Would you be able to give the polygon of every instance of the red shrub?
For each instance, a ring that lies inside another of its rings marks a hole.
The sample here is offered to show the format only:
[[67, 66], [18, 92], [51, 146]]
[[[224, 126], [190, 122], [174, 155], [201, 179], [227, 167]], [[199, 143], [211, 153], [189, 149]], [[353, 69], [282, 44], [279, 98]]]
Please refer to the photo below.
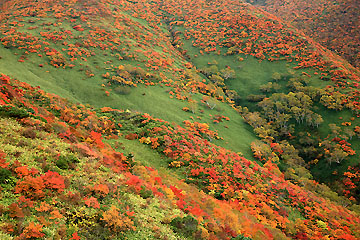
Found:
[[56, 172], [48, 171], [42, 177], [42, 178], [44, 181], [45, 186], [50, 189], [55, 189], [59, 192], [61, 192], [63, 191], [65, 187], [64, 178]]

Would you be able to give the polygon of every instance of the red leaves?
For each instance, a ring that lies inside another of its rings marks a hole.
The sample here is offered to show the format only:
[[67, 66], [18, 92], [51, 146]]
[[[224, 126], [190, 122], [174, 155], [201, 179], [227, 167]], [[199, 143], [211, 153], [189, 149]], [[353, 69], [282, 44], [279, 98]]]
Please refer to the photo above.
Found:
[[[287, 190], [291, 185], [279, 176], [272, 174], [277, 167], [270, 164], [266, 165], [268, 169], [246, 160], [233, 152], [215, 146], [190, 131], [177, 127], [168, 126], [164, 131], [153, 128], [146, 140], [154, 148], [159, 150], [164, 149], [164, 153], [174, 160], [181, 161], [186, 169], [191, 171], [193, 178], [189, 178], [189, 181], [198, 181], [204, 190], [211, 190], [213, 195], [231, 201], [235, 198], [238, 204], [233, 205], [243, 209], [262, 220], [276, 219], [276, 215], [269, 211], [267, 216], [258, 215], [259, 208], [266, 208], [264, 204], [271, 204], [269, 200], [278, 197], [270, 189], [269, 182], [274, 181], [285, 184], [281, 187], [275, 184], [270, 187], [280, 188], [279, 193], [286, 208], [291, 208], [286, 195], [291, 193], [291, 198], [295, 203], [298, 199], [313, 200], [303, 196], [309, 194], [301, 189]], [[198, 11], [193, 14], [187, 14], [187, 7], [182, 10], [190, 21], [181, 21], [185, 28], [190, 24], [198, 25], [198, 29], [206, 29], [210, 31], [201, 31], [187, 32], [187, 36], [196, 36], [196, 44], [200, 46], [206, 51], [216, 51], [221, 45], [226, 43], [221, 41], [231, 35], [234, 39], [235, 47], [261, 58], [268, 54], [275, 58], [274, 54], [287, 55], [293, 51], [296, 55], [298, 51], [287, 46], [284, 39], [280, 38], [278, 33], [283, 27], [270, 21], [253, 19], [252, 15], [242, 12], [236, 18], [230, 13], [225, 12], [231, 5], [231, 1], [225, 1], [219, 14], [225, 21], [218, 22], [214, 14]], [[93, 126], [101, 121], [95, 117], [82, 118], [93, 114], [80, 107], [70, 107], [58, 98], [53, 96], [49, 97], [39, 92], [40, 98], [44, 98], [50, 102], [49, 106], [43, 107], [40, 112], [45, 112], [50, 109], [62, 115], [62, 119], [74, 127], [70, 128], [64, 123], [57, 128], [60, 135], [74, 142], [79, 142], [89, 137], [89, 147], [86, 146], [87, 153], [100, 160], [101, 164], [107, 163], [119, 167], [113, 169], [120, 170], [123, 155], [118, 162], [113, 150], [108, 147], [104, 149], [105, 145], [102, 141], [102, 136], [106, 136], [105, 127]], [[17, 187], [19, 193], [33, 197], [39, 197], [52, 191], [56, 193], [62, 192], [65, 186], [63, 178], [58, 173], [49, 172], [42, 176], [37, 176], [24, 167], [19, 167], [16, 172], [21, 179]], [[112, 49], [114, 53], [119, 51], [120, 40], [107, 32], [100, 29], [82, 39], [83, 50], [80, 46], [71, 46], [70, 40], [63, 44], [69, 48], [62, 51], [67, 53], [72, 57], [81, 57], [85, 60], [84, 55], [92, 54], [83, 49], [88, 48]], [[177, 204], [179, 208], [184, 209], [195, 215], [201, 215], [200, 207], [195, 206], [186, 206], [184, 191], [171, 185], [171, 190], [178, 199]], [[256, 41], [260, 37], [251, 30], [258, 24], [260, 28], [269, 25], [274, 28], [273, 33], [277, 39], [271, 38], [265, 34], [263, 38], [272, 45], [274, 49]], [[150, 63], [149, 67], [155, 69], [167, 66], [169, 61], [165, 59], [155, 52], [149, 52]], [[126, 174], [126, 184], [138, 191], [146, 183], [137, 176], [130, 174]], [[122, 224], [116, 217], [119, 212], [115, 209], [111, 215], [108, 211], [104, 218], [109, 226], [116, 227], [115, 223]], [[251, 38], [243, 47], [235, 33], [232, 29], [242, 25], [248, 29], [243, 30], [242, 38]], [[201, 134], [213, 135], [205, 124], [189, 123], [190, 128], [195, 129]], [[93, 191], [100, 196], [105, 196], [110, 192], [106, 185], [100, 184], [93, 187]], [[98, 200], [94, 197], [84, 199], [87, 206], [95, 208], [99, 208]], [[124, 48], [122, 52], [123, 57], [134, 58], [142, 52], [130, 53]], [[171, 1], [165, 3], [164, 11], [168, 10], [170, 14], [182, 14], [178, 11], [172, 11]], [[48, 112], [45, 119], [50, 122], [61, 122]], [[315, 65], [316, 61], [308, 61], [299, 64], [305, 67]], [[216, 123], [229, 119], [223, 116], [215, 116]], [[45, 48], [49, 56], [56, 56], [55, 51]], [[314, 201], [307, 201], [320, 207], [321, 198]], [[2, 95], [0, 103], [8, 102], [7, 97]], [[83, 30], [81, 24], [74, 27], [78, 32]], [[309, 208], [314, 216], [318, 213], [315, 208]], [[53, 39], [54, 35], [48, 33], [44, 37]], [[194, 68], [191, 64], [186, 63], [185, 67]], [[298, 42], [300, 47], [307, 46], [302, 42]], [[144, 124], [150, 121], [150, 117], [146, 117]], [[157, 4], [157, 1], [151, 1], [148, 5]], [[176, 96], [181, 98], [180, 92], [176, 91]], [[154, 24], [154, 19], [149, 19], [150, 24]], [[126, 27], [116, 22], [121, 29]], [[28, 87], [26, 92], [35, 92]], [[223, 34], [222, 38], [215, 39], [218, 35]], [[53, 212], [53, 217], [58, 216], [57, 212]], [[112, 37], [112, 45], [107, 41]], [[161, 179], [156, 179], [157, 183], [161, 184]], [[271, 148], [276, 152], [276, 145]], [[196, 3], [190, 6], [201, 6]], [[207, 21], [199, 21], [199, 19], [207, 19]], [[38, 113], [36, 117], [44, 117]], [[104, 125], [111, 122], [103, 121]], [[14, 212], [19, 211], [14, 206]], [[181, 0], [178, 4], [185, 4]], [[92, 38], [88, 42], [86, 37]], [[247, 190], [242, 189], [245, 184]], [[40, 192], [33, 196], [33, 192]], [[312, 228], [308, 224], [305, 228]], [[214, 22], [220, 24], [219, 28]], [[81, 131], [76, 130], [81, 126]], [[294, 37], [290, 33], [289, 38]], [[77, 234], [72, 238], [78, 238]], [[148, 188], [154, 191], [157, 189]], [[254, 49], [259, 51], [254, 53]], [[151, 78], [150, 73], [147, 77]], [[36, 228], [35, 224], [32, 228]]]
[[342, 181], [344, 185], [344, 189], [343, 191], [345, 195], [346, 196], [351, 200], [355, 200], [356, 197], [358, 201], [359, 199], [359, 197], [357, 193], [360, 188], [360, 169], [357, 167], [353, 167], [349, 166], [347, 171], [343, 173], [344, 177]]
[[85, 200], [84, 198], [86, 206], [95, 208], [99, 209], [100, 207], [100, 205], [97, 199], [98, 198], [92, 197], [88, 198], [85, 198]]
[[186, 208], [186, 212], [187, 211], [195, 216], [202, 216], [204, 215], [204, 211], [200, 208], [197, 206], [189, 206]]
[[128, 178], [128, 180], [124, 183], [132, 187], [137, 191], [140, 191], [141, 189], [142, 182], [143, 182], [139, 177], [129, 173], [126, 173], [126, 175]]
[[185, 196], [181, 193], [182, 191], [183, 190], [176, 188], [178, 187], [172, 186], [168, 187], [171, 189], [175, 196], [179, 198], [180, 199], [181, 199]]
[[[63, 177], [56, 172], [48, 171], [45, 175], [41, 176], [36, 176], [36, 177], [28, 175], [23, 176], [22, 180], [18, 181], [14, 191], [17, 193], [21, 193], [31, 198], [41, 198], [45, 196], [45, 192], [44, 191], [46, 188], [52, 190], [56, 189], [59, 193], [64, 190], [65, 186]], [[22, 169], [21, 174], [28, 174], [28, 172], [22, 167], [16, 169]]]
[[84, 31], [84, 27], [83, 29], [81, 25], [77, 25], [72, 28], [78, 31]]
[[103, 197], [107, 195], [109, 193], [109, 189], [107, 185], [103, 184], [99, 184], [95, 185], [95, 186], [91, 188], [94, 192], [95, 190], [95, 193]]
[[27, 239], [37, 238], [41, 238], [46, 235], [41, 231], [43, 231], [42, 227], [44, 226], [40, 224], [35, 224], [34, 222], [30, 222], [30, 223], [23, 231], [20, 236], [21, 237]]
[[179, 209], [184, 209], [186, 204], [186, 202], [182, 199], [180, 199], [176, 201], [176, 204]]
[[307, 233], [302, 232], [298, 232], [295, 237], [296, 239], [303, 240], [308, 240], [309, 239], [307, 235], [305, 234]]
[[131, 134], [128, 134], [124, 137], [129, 140], [134, 140], [138, 138], [138, 135], [134, 133], [129, 133]]
[[[187, 180], [192, 181], [205, 190], [218, 198], [233, 201], [236, 206], [249, 212], [264, 224], [267, 224], [273, 227], [280, 227], [287, 231], [286, 223], [289, 221], [283, 209], [277, 210], [280, 204], [300, 211], [308, 210], [304, 214], [306, 218], [310, 219], [316, 216], [321, 216], [327, 219], [331, 219], [331, 214], [326, 214], [320, 213], [320, 209], [328, 203], [321, 198], [316, 198], [315, 204], [313, 197], [309, 200], [311, 193], [285, 180], [277, 165], [269, 161], [262, 167], [257, 164], [242, 157], [235, 153], [215, 145], [193, 134], [194, 130], [189, 130], [163, 123], [162, 130], [156, 131], [149, 129], [144, 133], [143, 142], [156, 137], [163, 140], [161, 144], [164, 153], [173, 160], [172, 163], [176, 163], [190, 173]], [[171, 192], [177, 197], [176, 202], [177, 207], [196, 214], [201, 214], [201, 211], [188, 203], [185, 195], [182, 190], [170, 185]], [[275, 153], [282, 154], [283, 151], [278, 143], [271, 143], [268, 146], [270, 153]], [[261, 233], [271, 238], [271, 233], [261, 224], [257, 227]], [[145, 122], [154, 121], [159, 123], [161, 121], [147, 116]], [[313, 226], [306, 222], [303, 229], [312, 230]], [[278, 194], [285, 196], [279, 202]], [[185, 124], [191, 126], [193, 123], [186, 121]]]
[[158, 143], [158, 138], [150, 138], [151, 144], [153, 149], [155, 149], [159, 146], [161, 145]]
[[1, 73], [0, 76], [0, 80], [2, 84], [10, 84], [10, 77], [6, 75]]
[[40, 212], [48, 212], [46, 211], [50, 210], [50, 205], [45, 202], [41, 202], [40, 206], [34, 209]]
[[94, 131], [91, 131], [90, 133], [90, 137], [99, 148], [103, 148], [104, 147], [104, 143], [102, 141], [102, 134]]
[[50, 50], [49, 48], [50, 51], [47, 51], [46, 54], [48, 56], [52, 56], [60, 53], [56, 50], [54, 49]]
[[30, 171], [29, 171], [27, 166], [25, 165], [26, 166], [21, 166], [16, 168], [15, 171], [20, 179], [21, 178], [22, 178], [29, 175], [30, 173]]
[[49, 219], [51, 219], [51, 220], [63, 218], [64, 216], [60, 214], [61, 213], [57, 210], [54, 210], [50, 212], [50, 216]]
[[335, 49], [337, 53], [351, 61], [355, 66], [359, 66], [359, 62], [356, 58], [356, 47], [359, 43], [359, 33], [354, 31], [356, 27], [353, 20], [353, 16], [357, 16], [359, 8], [356, 0], [344, 1], [315, 1], [305, 1], [301, 0], [289, 1], [270, 0], [264, 7], [266, 11], [280, 16], [308, 34], [315, 39], [320, 40], [321, 44], [331, 49]]
[[61, 175], [56, 172], [48, 171], [42, 177], [42, 178], [44, 181], [45, 186], [49, 189], [53, 189], [59, 191], [57, 192], [62, 192], [64, 189], [65, 188], [64, 179]]
[[18, 181], [15, 187], [15, 192], [17, 193], [21, 193], [31, 198], [40, 198], [44, 197], [45, 194], [43, 190], [44, 190], [45, 186], [43, 179], [41, 176], [35, 177], [29, 176], [25, 176], [22, 180]]
[[5, 153], [3, 153], [0, 149], [0, 168], [7, 168], [9, 164], [9, 163], [6, 162], [5, 155], [6, 157]]
[[17, 203], [13, 203], [11, 204], [10, 204], [8, 208], [9, 212], [9, 216], [13, 218], [23, 218], [24, 216], [24, 214], [22, 210]]
[[77, 232], [76, 232], [72, 234], [72, 236], [71, 240], [81, 240], [81, 239], [78, 234]]

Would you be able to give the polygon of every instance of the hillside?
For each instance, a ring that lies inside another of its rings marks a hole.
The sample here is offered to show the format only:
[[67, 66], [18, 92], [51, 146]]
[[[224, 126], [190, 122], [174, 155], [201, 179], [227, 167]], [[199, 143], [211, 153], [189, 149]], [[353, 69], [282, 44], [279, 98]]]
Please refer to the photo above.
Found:
[[143, 1], [9, 0], [2, 3], [0, 14], [0, 178], [0, 239], [356, 239], [360, 238], [359, 174], [360, 129], [359, 76], [357, 70], [342, 59], [282, 20], [254, 6], [236, 1]]
[[289, 22], [316, 40], [324, 46], [342, 56], [354, 66], [358, 68], [360, 67], [360, 57], [359, 53], [360, 37], [360, 31], [358, 25], [360, 21], [360, 9], [359, 2], [355, 0], [341, 0], [333, 1], [319, 0], [315, 1], [301, 0], [292, 1], [264, 0], [248, 0], [247, 2], [261, 6], [266, 11], [276, 15]]

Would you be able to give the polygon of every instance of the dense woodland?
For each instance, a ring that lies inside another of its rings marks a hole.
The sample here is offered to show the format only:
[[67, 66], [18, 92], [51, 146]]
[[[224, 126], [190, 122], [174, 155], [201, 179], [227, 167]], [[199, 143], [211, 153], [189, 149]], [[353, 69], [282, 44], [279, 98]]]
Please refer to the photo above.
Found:
[[235, 0], [172, 0], [168, 1], [88, 0], [8, 0], [0, 6], [0, 239], [326, 239], [360, 239], [360, 233], [360, 136], [359, 47], [356, 20], [360, 18], [355, 1], [285, 1], [249, 1], [255, 5]]

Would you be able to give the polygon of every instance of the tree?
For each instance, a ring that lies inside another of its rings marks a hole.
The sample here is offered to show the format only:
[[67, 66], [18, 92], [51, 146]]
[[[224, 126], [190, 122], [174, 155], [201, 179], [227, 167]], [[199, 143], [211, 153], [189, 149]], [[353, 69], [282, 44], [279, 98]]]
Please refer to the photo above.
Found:
[[345, 128], [343, 131], [342, 139], [343, 138], [347, 140], [348, 139], [352, 140], [352, 137], [355, 136], [355, 133], [353, 129], [349, 128]]
[[219, 73], [218, 72], [218, 67], [215, 65], [210, 65], [212, 66], [202, 68], [200, 71], [205, 75], [208, 76], [215, 74]]
[[336, 148], [332, 149], [328, 157], [327, 158], [328, 163], [336, 162], [336, 163], [340, 164], [340, 162], [346, 158], [349, 154], [341, 149], [340, 147], [334, 147]]
[[263, 162], [265, 162], [269, 160], [272, 162], [276, 163], [279, 162], [279, 157], [273, 151], [269, 145], [261, 141], [255, 141], [251, 143], [251, 148], [253, 152], [255, 158], [257, 158]]
[[217, 75], [211, 75], [210, 78], [211, 81], [218, 86], [223, 86], [225, 85], [224, 80], [221, 76]]
[[280, 73], [276, 72], [275, 71], [272, 75], [272, 79], [277, 82], [277, 81], [281, 80], [282, 77]]
[[341, 127], [340, 127], [335, 124], [331, 124], [327, 125], [329, 126], [331, 133], [334, 137], [339, 137], [342, 130], [341, 131]]
[[259, 112], [249, 112], [248, 114], [244, 114], [244, 117], [248, 124], [249, 123], [252, 127], [257, 128], [267, 125], [266, 124], [266, 120], [261, 117]]
[[230, 99], [234, 101], [239, 101], [241, 98], [239, 94], [234, 90], [226, 90], [226, 92], [225, 90], [226, 94], [229, 98]]
[[247, 101], [252, 102], [259, 102], [263, 100], [265, 97], [266, 99], [266, 95], [264, 95], [260, 94], [262, 95], [250, 94], [246, 97]]
[[217, 100], [214, 98], [207, 96], [203, 96], [202, 100], [201, 101], [206, 104], [207, 107], [211, 109], [213, 109], [217, 106], [218, 100]]
[[260, 86], [260, 91], [267, 93], [273, 91], [273, 90], [276, 91], [280, 89], [280, 85], [276, 83], [269, 82], [266, 84], [264, 84]]
[[235, 76], [235, 72], [234, 70], [229, 68], [227, 68], [220, 70], [220, 71], [222, 75], [222, 78], [226, 79], [224, 80], [231, 78], [233, 78]]
[[344, 106], [343, 103], [346, 98], [344, 95], [338, 92], [334, 92], [332, 93], [326, 93], [320, 98], [320, 102], [325, 106], [330, 109], [341, 110], [345, 107]]
[[319, 126], [323, 121], [322, 117], [321, 116], [321, 115], [315, 113], [314, 115], [313, 113], [312, 124], [313, 125], [317, 127], [319, 127]]
[[196, 100], [192, 99], [189, 99], [188, 101], [189, 107], [193, 114], [195, 114], [198, 108], [198, 104]]

